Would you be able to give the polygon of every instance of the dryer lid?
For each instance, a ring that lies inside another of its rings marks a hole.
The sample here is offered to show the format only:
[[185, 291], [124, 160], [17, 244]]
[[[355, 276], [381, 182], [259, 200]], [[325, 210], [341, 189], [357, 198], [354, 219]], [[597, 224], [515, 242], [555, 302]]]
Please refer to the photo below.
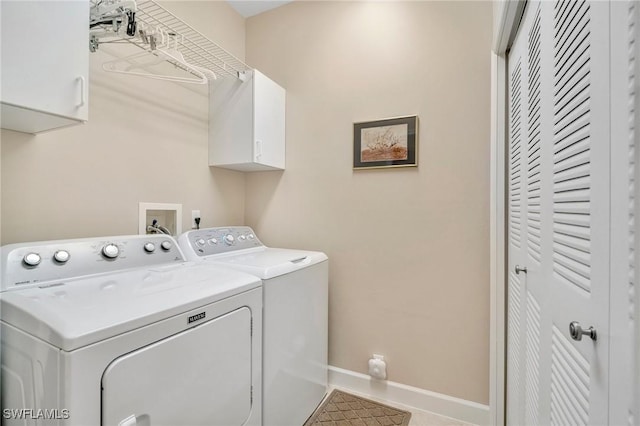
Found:
[[2, 320], [65, 351], [70, 351], [217, 301], [259, 287], [262, 283], [254, 276], [204, 263], [185, 263], [110, 274], [81, 279], [48, 283], [40, 287], [35, 287], [0, 294], [0, 311]]
[[327, 260], [327, 256], [321, 252], [263, 247], [261, 247], [234, 252], [229, 254], [216, 255], [206, 258], [209, 260], [228, 267], [255, 275], [264, 280], [287, 274]]

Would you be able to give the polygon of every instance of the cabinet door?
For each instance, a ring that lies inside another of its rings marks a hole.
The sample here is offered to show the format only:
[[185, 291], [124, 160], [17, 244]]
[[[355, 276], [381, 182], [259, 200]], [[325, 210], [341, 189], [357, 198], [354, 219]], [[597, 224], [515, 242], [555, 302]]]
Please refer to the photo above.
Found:
[[277, 84], [255, 69], [253, 78], [254, 84], [254, 162], [272, 168], [285, 169], [285, 90]]
[[[48, 117], [39, 119], [39, 112], [72, 119], [78, 121], [85, 121], [88, 116], [87, 94], [88, 82], [88, 72], [89, 2], [85, 0], [65, 1], [26, 1], [4, 0], [0, 4], [1, 21], [2, 85], [3, 121], [16, 115], [16, 110], [28, 110], [23, 113], [28, 116], [26, 125], [31, 125], [33, 133], [47, 129], [41, 127], [60, 127]], [[44, 121], [41, 125], [38, 120]]]

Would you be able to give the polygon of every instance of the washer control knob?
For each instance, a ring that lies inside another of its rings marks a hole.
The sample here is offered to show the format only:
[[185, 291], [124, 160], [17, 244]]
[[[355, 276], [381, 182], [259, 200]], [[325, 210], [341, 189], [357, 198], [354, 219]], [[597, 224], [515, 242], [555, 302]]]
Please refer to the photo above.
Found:
[[171, 241], [166, 240], [161, 243], [161, 248], [166, 251], [168, 251], [172, 248], [172, 244]]
[[238, 238], [239, 241], [244, 241], [246, 240], [246, 236], [244, 235], [240, 235]]
[[24, 264], [28, 266], [33, 267], [37, 266], [41, 261], [41, 257], [39, 254], [31, 252], [31, 253], [26, 254], [23, 259]]
[[146, 242], [143, 247], [145, 252], [149, 253], [153, 253], [154, 252], [156, 248], [155, 244], [151, 242]]
[[69, 252], [65, 250], [59, 250], [54, 253], [53, 257], [56, 262], [61, 263], [65, 263], [69, 260], [70, 256]]
[[234, 244], [235, 240], [235, 239], [232, 234], [228, 234], [224, 236], [224, 242], [228, 245], [230, 246]]
[[201, 247], [205, 245], [205, 240], [201, 238], [196, 241], [196, 244]]
[[118, 257], [120, 253], [120, 249], [119, 248], [116, 244], [110, 243], [103, 247], [102, 252], [103, 256], [109, 259], [114, 259]]
[[250, 233], [247, 238], [250, 240], [253, 240], [255, 238], [254, 234]]
[[217, 239], [213, 238], [212, 238], [208, 240], [209, 244], [214, 245], [216, 245], [218, 243]]

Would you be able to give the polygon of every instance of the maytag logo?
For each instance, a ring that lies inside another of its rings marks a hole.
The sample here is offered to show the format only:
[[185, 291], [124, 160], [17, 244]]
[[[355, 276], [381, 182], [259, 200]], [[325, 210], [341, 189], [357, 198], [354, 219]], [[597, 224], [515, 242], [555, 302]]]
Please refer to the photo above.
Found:
[[188, 324], [190, 324], [190, 323], [204, 319], [206, 315], [206, 312], [201, 312], [188, 318]]

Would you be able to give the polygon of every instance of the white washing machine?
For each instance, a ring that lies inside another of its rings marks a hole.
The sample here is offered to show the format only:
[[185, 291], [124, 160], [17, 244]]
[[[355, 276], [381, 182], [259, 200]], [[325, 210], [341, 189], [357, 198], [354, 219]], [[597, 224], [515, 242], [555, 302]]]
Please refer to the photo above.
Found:
[[186, 262], [175, 240], [165, 235], [150, 235], [55, 241], [2, 246], [2, 278], [0, 299], [1, 363], [1, 412], [3, 425], [173, 425], [261, 425], [261, 330], [262, 290], [260, 280], [251, 275], [203, 263]]
[[263, 425], [268, 426], [301, 426], [319, 405], [327, 390], [328, 288], [328, 260], [325, 253], [264, 247], [250, 227], [224, 227], [189, 231], [181, 235], [178, 240], [187, 258], [191, 260], [199, 259], [249, 273], [261, 278], [263, 282]]

